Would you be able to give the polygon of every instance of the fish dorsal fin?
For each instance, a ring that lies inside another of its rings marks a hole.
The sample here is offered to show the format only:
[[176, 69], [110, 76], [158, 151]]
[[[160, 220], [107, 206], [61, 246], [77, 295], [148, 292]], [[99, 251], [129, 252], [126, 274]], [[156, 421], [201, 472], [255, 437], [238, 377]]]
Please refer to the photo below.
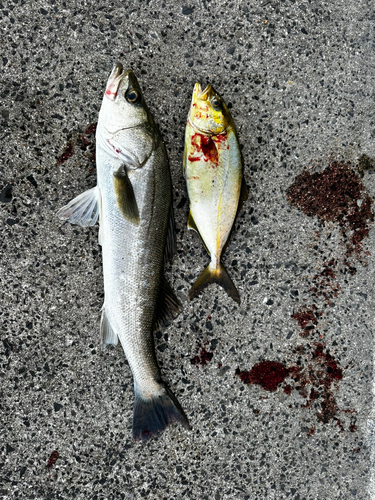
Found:
[[154, 330], [155, 331], [161, 327], [165, 321], [171, 320], [177, 315], [181, 308], [181, 304], [171, 287], [163, 275], [162, 277], [159, 291], [159, 295], [155, 310]]
[[111, 345], [117, 345], [118, 341], [118, 337], [114, 331], [113, 330], [107, 317], [105, 313], [105, 309], [103, 307], [100, 325], [101, 348], [103, 349], [107, 345], [113, 344]]
[[99, 215], [100, 199], [100, 189], [96, 186], [95, 187], [84, 192], [76, 197], [58, 211], [57, 214], [60, 220], [68, 221], [70, 223], [79, 225], [83, 227], [92, 226], [96, 223]]
[[172, 260], [174, 255], [176, 252], [176, 236], [174, 216], [173, 207], [171, 203], [167, 235], [165, 247], [164, 258], [165, 263]]
[[118, 206], [121, 213], [125, 219], [134, 224], [138, 225], [140, 219], [139, 212], [133, 189], [132, 185], [128, 176], [125, 166], [121, 166], [113, 175], [114, 186]]

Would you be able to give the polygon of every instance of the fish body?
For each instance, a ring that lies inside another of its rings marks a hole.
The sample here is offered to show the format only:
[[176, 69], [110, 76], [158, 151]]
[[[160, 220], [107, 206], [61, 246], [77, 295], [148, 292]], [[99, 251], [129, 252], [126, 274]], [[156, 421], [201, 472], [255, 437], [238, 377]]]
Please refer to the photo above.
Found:
[[85, 226], [94, 224], [99, 216], [99, 242], [102, 246], [104, 286], [105, 295], [100, 326], [102, 345], [115, 344], [120, 340], [134, 377], [135, 398], [133, 420], [133, 438], [145, 440], [161, 431], [171, 422], [178, 421], [188, 428], [188, 421], [176, 399], [162, 380], [155, 356], [153, 340], [153, 330], [162, 320], [178, 310], [180, 305], [163, 274], [165, 256], [173, 254], [174, 236], [170, 171], [165, 147], [159, 132], [146, 105], [136, 78], [131, 70], [123, 71], [122, 65], [116, 64], [109, 78], [99, 116], [96, 136], [97, 186], [76, 198], [58, 212], [59, 218]]
[[198, 82], [194, 90], [186, 127], [184, 159], [183, 164], [190, 206], [188, 225], [189, 229], [194, 229], [199, 233], [211, 258], [211, 262], [189, 291], [189, 299], [193, 298], [210, 283], [215, 282], [221, 285], [234, 300], [240, 302], [239, 293], [220, 261], [222, 253], [230, 234], [238, 208], [242, 183], [245, 199], [246, 195], [246, 187], [243, 181], [243, 172], [242, 159], [235, 126], [229, 111], [224, 101], [218, 93], [209, 84], [203, 92]]

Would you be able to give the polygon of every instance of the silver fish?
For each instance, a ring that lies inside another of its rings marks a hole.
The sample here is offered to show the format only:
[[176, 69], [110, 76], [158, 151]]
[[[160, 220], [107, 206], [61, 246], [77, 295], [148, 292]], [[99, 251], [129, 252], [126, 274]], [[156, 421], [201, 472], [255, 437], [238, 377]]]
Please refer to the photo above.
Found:
[[180, 304], [163, 275], [164, 260], [173, 254], [175, 243], [170, 174], [166, 149], [158, 129], [145, 103], [138, 81], [131, 70], [123, 71], [122, 65], [117, 63], [109, 77], [100, 111], [96, 135], [97, 186], [76, 197], [58, 212], [58, 218], [83, 226], [93, 226], [99, 217], [99, 242], [102, 246], [105, 296], [100, 326], [102, 345], [121, 343], [133, 374], [135, 395], [133, 419], [133, 438], [145, 440], [163, 430], [172, 422], [179, 422], [188, 429], [188, 420], [178, 402], [162, 379], [155, 355], [153, 340], [153, 330], [166, 318], [178, 311]]

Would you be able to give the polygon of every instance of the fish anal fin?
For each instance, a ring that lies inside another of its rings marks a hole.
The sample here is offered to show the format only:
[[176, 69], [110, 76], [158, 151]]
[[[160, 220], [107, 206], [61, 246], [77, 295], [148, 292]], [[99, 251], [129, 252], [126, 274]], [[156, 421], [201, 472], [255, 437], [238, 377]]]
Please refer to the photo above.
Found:
[[100, 325], [101, 346], [102, 350], [103, 350], [106, 345], [117, 345], [118, 341], [118, 337], [116, 333], [114, 332], [106, 315], [105, 310], [103, 307]]
[[62, 220], [85, 227], [92, 226], [96, 223], [99, 215], [100, 201], [100, 189], [96, 186], [88, 190], [76, 197], [58, 211], [57, 215], [61, 221]]
[[113, 179], [114, 185], [118, 208], [125, 219], [134, 224], [138, 225], [140, 220], [138, 207], [131, 182], [124, 166], [121, 166], [113, 175]]
[[215, 283], [221, 286], [226, 292], [229, 296], [239, 304], [241, 302], [240, 298], [239, 293], [227, 272], [224, 266], [220, 262], [215, 266], [210, 263], [196, 281], [193, 285], [189, 292], [188, 297], [190, 301], [195, 297], [199, 295], [206, 287], [212, 283]]
[[161, 281], [158, 300], [155, 309], [154, 330], [156, 330], [162, 326], [166, 322], [173, 319], [179, 312], [181, 308], [181, 304], [171, 287], [163, 275]]

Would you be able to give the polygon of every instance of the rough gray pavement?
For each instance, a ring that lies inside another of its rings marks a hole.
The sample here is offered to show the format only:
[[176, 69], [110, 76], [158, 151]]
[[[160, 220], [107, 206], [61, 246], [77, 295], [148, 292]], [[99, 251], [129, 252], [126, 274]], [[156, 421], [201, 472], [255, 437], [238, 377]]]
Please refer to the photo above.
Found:
[[[374, 234], [373, 224], [360, 249], [345, 263], [349, 235], [336, 223], [309, 216], [288, 201], [286, 191], [305, 168], [318, 174], [334, 161], [344, 162], [356, 173], [362, 155], [375, 156], [373, 21], [373, 3], [365, 1], [190, 1], [51, 1], [0, 0], [1, 107], [0, 222], [1, 342], [0, 497], [6, 499], [252, 499], [374, 499], [372, 453], [374, 434], [373, 396], [374, 264]], [[189, 416], [192, 431], [172, 426], [158, 438], [144, 444], [132, 442], [131, 429], [133, 398], [132, 377], [121, 347], [99, 350], [99, 324], [103, 293], [101, 251], [97, 241], [98, 227], [85, 229], [60, 223], [55, 212], [74, 196], [95, 185], [94, 136], [87, 128], [96, 121], [107, 77], [116, 60], [135, 70], [168, 147], [173, 183], [179, 253], [166, 274], [183, 303], [183, 311], [170, 326], [155, 336], [157, 356], [164, 376]], [[182, 167], [184, 127], [194, 82], [212, 83], [230, 105], [239, 133], [250, 196], [238, 218], [223, 261], [242, 295], [240, 308], [215, 284], [189, 304], [186, 299], [189, 288], [209, 261], [199, 237], [186, 229], [188, 202]], [[288, 376], [271, 391], [258, 384], [245, 385], [234, 372], [250, 370], [264, 361], [279, 362]], [[375, 195], [375, 174], [368, 168], [361, 179], [371, 197]], [[315, 318], [307, 326], [295, 317], [311, 305]], [[191, 362], [203, 349], [214, 354], [204, 367]], [[56, 449], [60, 457], [47, 469], [48, 457]], [[331, 276], [326, 265], [335, 262]]]

